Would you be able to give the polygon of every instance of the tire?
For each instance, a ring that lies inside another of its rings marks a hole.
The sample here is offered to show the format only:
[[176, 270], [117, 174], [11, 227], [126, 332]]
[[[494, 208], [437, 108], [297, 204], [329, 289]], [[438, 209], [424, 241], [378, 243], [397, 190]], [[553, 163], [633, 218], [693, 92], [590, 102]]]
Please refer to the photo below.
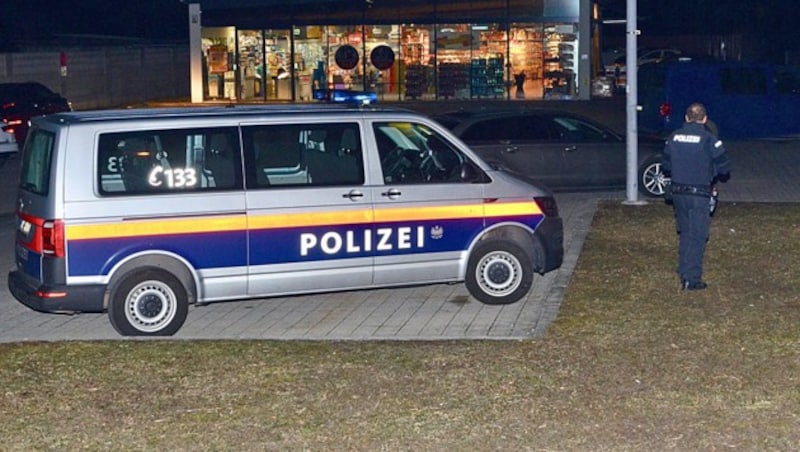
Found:
[[532, 259], [524, 249], [514, 243], [502, 240], [487, 240], [478, 244], [471, 254], [468, 264], [465, 284], [471, 295], [484, 304], [497, 305], [514, 303], [524, 297], [532, 286], [534, 274]]
[[170, 336], [176, 333], [184, 323], [188, 312], [188, 298], [186, 289], [176, 277], [168, 272], [153, 268], [133, 271], [121, 280], [111, 292], [108, 313], [111, 324], [122, 336]]
[[666, 185], [667, 185], [669, 178], [664, 175], [661, 165], [661, 160], [657, 158], [651, 158], [641, 165], [639, 169], [639, 179], [638, 188], [641, 194], [651, 197], [663, 197]]

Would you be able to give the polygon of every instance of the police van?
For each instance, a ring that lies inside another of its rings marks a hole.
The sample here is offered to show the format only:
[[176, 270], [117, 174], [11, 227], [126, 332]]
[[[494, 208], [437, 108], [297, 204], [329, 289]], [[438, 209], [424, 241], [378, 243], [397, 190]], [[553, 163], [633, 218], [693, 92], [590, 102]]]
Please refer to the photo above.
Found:
[[552, 193], [488, 166], [447, 130], [424, 116], [398, 109], [310, 105], [152, 109], [61, 113], [34, 119], [23, 150], [17, 198], [16, 265], [7, 278], [11, 293], [26, 306], [48, 313], [107, 312], [112, 325], [121, 335], [173, 335], [186, 320], [189, 304], [329, 291], [463, 281], [473, 297], [487, 304], [510, 304], [526, 296], [536, 276], [561, 266], [563, 254], [563, 225]]
[[696, 102], [704, 104], [712, 121], [716, 124], [723, 139], [745, 139], [769, 137], [796, 139], [800, 134], [800, 123], [796, 119], [800, 113], [800, 68], [788, 66], [779, 66], [767, 63], [710, 61], [682, 58], [674, 61], [645, 64], [638, 69], [638, 96], [641, 106], [638, 116], [639, 131], [665, 137], [683, 125], [686, 107]]

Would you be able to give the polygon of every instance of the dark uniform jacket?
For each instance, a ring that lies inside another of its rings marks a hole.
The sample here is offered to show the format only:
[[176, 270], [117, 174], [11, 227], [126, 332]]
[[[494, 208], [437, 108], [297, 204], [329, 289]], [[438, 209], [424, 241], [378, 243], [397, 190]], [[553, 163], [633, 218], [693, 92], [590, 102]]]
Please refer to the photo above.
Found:
[[685, 123], [683, 127], [674, 132], [668, 139], [665, 147], [662, 168], [665, 173], [671, 176], [673, 189], [685, 187], [693, 187], [707, 194], [713, 179], [717, 177], [726, 181], [730, 171], [730, 164], [725, 149], [721, 140], [707, 130], [703, 124], [695, 123]]

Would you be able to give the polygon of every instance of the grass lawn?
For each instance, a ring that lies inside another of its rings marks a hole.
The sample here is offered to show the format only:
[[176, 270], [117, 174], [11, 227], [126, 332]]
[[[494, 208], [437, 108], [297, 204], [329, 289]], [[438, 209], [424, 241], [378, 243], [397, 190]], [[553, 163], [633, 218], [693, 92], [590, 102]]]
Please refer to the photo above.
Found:
[[799, 450], [800, 442], [800, 204], [723, 204], [714, 220], [706, 258], [707, 291], [681, 292], [675, 271], [677, 242], [670, 208], [661, 204], [633, 207], [610, 201], [599, 208], [558, 317], [542, 340], [516, 341], [401, 342], [131, 341], [0, 344], [0, 450], [616, 450]]

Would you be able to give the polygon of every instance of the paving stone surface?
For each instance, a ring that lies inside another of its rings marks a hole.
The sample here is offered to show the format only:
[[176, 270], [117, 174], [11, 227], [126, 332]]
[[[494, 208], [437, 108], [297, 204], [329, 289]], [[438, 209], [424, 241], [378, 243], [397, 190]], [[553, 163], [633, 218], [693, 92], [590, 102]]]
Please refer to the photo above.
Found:
[[[536, 278], [534, 286], [525, 299], [512, 305], [500, 306], [484, 305], [469, 297], [463, 284], [443, 284], [404, 288], [355, 291], [220, 303], [191, 307], [185, 325], [172, 339], [360, 340], [433, 340], [478, 339], [509, 340], [537, 338], [546, 334], [547, 327], [556, 317], [598, 203], [602, 199], [625, 200], [625, 191], [556, 194], [560, 210], [565, 223], [565, 259], [561, 269]], [[0, 284], [0, 342], [124, 339], [115, 332], [104, 314], [61, 315], [38, 313], [27, 308], [11, 296], [5, 283], [6, 274], [13, 266], [14, 221], [13, 216], [13, 186], [18, 164], [13, 159], [0, 170], [0, 269], [4, 282]], [[765, 141], [727, 143], [732, 161], [732, 179], [721, 187], [720, 202], [800, 202], [796, 173], [800, 165], [800, 141]]]

